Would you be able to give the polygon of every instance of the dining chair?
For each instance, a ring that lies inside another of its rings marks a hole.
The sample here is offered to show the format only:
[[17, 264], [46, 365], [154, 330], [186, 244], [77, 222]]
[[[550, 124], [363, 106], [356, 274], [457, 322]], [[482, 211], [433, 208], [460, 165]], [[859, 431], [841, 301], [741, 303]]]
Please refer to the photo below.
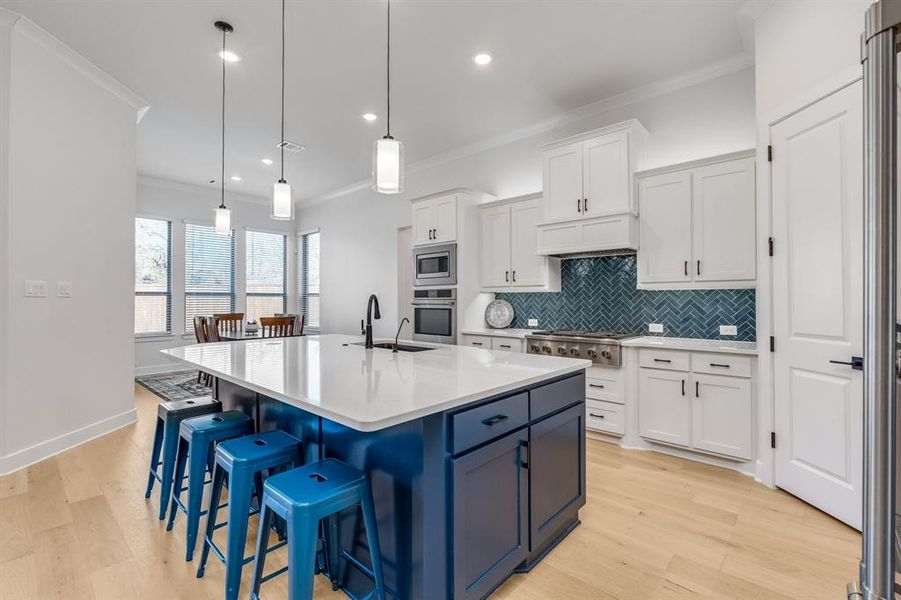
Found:
[[263, 338], [280, 337], [288, 337], [293, 335], [295, 317], [291, 316], [285, 316], [281, 317], [261, 317], [260, 320], [261, 333]]
[[206, 342], [221, 342], [220, 331], [221, 324], [220, 326], [216, 317], [212, 316], [213, 317], [206, 317], [205, 328]]
[[278, 317], [295, 317], [293, 335], [296, 336], [302, 336], [305, 323], [305, 319], [304, 315], [299, 314], [283, 313], [276, 313], [275, 316]]
[[239, 331], [243, 328], [244, 313], [214, 313], [213, 316], [218, 330], [233, 331]]
[[[193, 324], [196, 342], [201, 344], [206, 342], [206, 318], [202, 316], [195, 316], [193, 319]], [[197, 383], [200, 383], [202, 379], [206, 380], [207, 374], [199, 370], [198, 369]]]

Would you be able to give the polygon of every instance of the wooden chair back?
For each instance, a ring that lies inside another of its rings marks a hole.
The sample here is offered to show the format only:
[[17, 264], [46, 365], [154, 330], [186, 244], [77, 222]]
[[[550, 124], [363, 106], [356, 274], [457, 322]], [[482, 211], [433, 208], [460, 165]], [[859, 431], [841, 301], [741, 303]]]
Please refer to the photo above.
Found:
[[239, 331], [243, 328], [244, 313], [219, 313], [213, 315], [216, 325], [219, 330], [232, 331]]
[[220, 342], [221, 340], [219, 332], [219, 326], [217, 318], [214, 316], [205, 318], [205, 324], [206, 342]]
[[287, 337], [293, 335], [295, 318], [292, 316], [285, 316], [281, 317], [261, 317], [260, 320], [261, 333], [263, 338], [280, 337]]
[[278, 317], [294, 317], [294, 323], [293, 336], [302, 336], [305, 323], [305, 316], [298, 314], [280, 313], [276, 313], [275, 316]]
[[195, 316], [193, 319], [193, 324], [195, 336], [197, 343], [204, 343], [207, 341], [206, 336], [206, 317], [202, 316]]

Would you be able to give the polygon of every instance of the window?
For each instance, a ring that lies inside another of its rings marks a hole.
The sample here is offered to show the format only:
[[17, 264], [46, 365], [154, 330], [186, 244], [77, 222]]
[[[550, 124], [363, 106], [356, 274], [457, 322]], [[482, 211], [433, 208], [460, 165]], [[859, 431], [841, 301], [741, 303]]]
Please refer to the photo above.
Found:
[[286, 274], [287, 264], [286, 235], [247, 230], [246, 235], [246, 320], [257, 320], [262, 316], [271, 316], [277, 313], [285, 313], [287, 301], [287, 279]]
[[300, 259], [299, 263], [300, 311], [305, 318], [305, 327], [318, 332], [320, 325], [320, 233], [316, 231], [300, 235]]
[[164, 220], [145, 218], [135, 218], [135, 334], [155, 334], [171, 332], [171, 223]]
[[185, 230], [185, 332], [193, 332], [193, 317], [200, 315], [207, 316], [216, 313], [234, 312], [235, 303], [235, 266], [234, 233], [227, 235], [217, 234], [212, 226], [199, 225], [187, 223]]

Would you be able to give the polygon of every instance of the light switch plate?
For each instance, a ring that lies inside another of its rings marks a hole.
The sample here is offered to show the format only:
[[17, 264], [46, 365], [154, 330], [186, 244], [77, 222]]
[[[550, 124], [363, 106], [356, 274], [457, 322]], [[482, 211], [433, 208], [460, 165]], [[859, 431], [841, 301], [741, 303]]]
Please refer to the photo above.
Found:
[[719, 328], [720, 335], [724, 335], [733, 336], [737, 335], [737, 326], [731, 325], [721, 325]]
[[57, 282], [57, 298], [72, 298], [72, 282]]
[[648, 326], [648, 331], [651, 333], [664, 333], [664, 328], [663, 324], [657, 323], [650, 323]]
[[46, 281], [36, 280], [25, 280], [25, 297], [42, 298], [47, 296], [47, 286]]
[[528, 327], [537, 327], [538, 325], [538, 319], [533, 318], [529, 318], [531, 319], [528, 319]]

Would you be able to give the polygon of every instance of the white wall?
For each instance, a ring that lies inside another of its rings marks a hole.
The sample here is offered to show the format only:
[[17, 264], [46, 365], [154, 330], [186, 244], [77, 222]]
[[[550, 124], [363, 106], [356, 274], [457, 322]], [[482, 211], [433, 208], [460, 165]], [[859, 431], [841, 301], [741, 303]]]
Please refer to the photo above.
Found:
[[541, 155], [538, 148], [543, 143], [631, 118], [638, 118], [651, 134], [640, 169], [648, 168], [755, 147], [754, 70], [746, 69], [671, 93], [650, 98], [575, 121], [546, 132], [407, 174], [404, 193], [400, 197], [380, 196], [366, 189], [300, 209], [298, 228], [321, 227], [321, 273], [322, 331], [358, 334], [367, 296], [373, 292], [379, 293], [383, 319], [375, 324], [376, 335], [393, 336], [397, 323], [397, 279], [395, 255], [397, 229], [411, 223], [409, 199], [455, 187], [470, 187], [505, 198], [541, 190]]
[[[195, 186], [142, 176], [138, 179], [136, 215], [168, 219], [172, 222], [172, 335], [135, 338], [135, 373], [140, 374], [169, 371], [184, 368], [159, 352], [163, 349], [195, 343], [193, 331], [184, 332], [184, 261], [185, 221], [212, 224], [213, 209], [219, 204], [219, 192], [216, 186]], [[244, 313], [245, 297], [245, 232], [247, 228], [263, 231], [282, 232], [288, 235], [288, 312], [296, 312], [298, 305], [296, 287], [295, 223], [274, 220], [269, 217], [269, 209], [266, 199], [231, 192], [226, 187], [226, 203], [232, 212], [232, 226], [236, 234], [236, 311]]]
[[[0, 9], [0, 47], [9, 50], [0, 54], [0, 90], [4, 90], [1, 105], [6, 158], [0, 165], [0, 202], [4, 301], [0, 315], [5, 376], [0, 393], [0, 475], [134, 420], [132, 371], [133, 351], [133, 219], [135, 203], [135, 158], [136, 112], [142, 102], [136, 96], [31, 23]], [[47, 281], [47, 298], [24, 298], [25, 280]], [[72, 298], [56, 298], [56, 281], [72, 283]]]

